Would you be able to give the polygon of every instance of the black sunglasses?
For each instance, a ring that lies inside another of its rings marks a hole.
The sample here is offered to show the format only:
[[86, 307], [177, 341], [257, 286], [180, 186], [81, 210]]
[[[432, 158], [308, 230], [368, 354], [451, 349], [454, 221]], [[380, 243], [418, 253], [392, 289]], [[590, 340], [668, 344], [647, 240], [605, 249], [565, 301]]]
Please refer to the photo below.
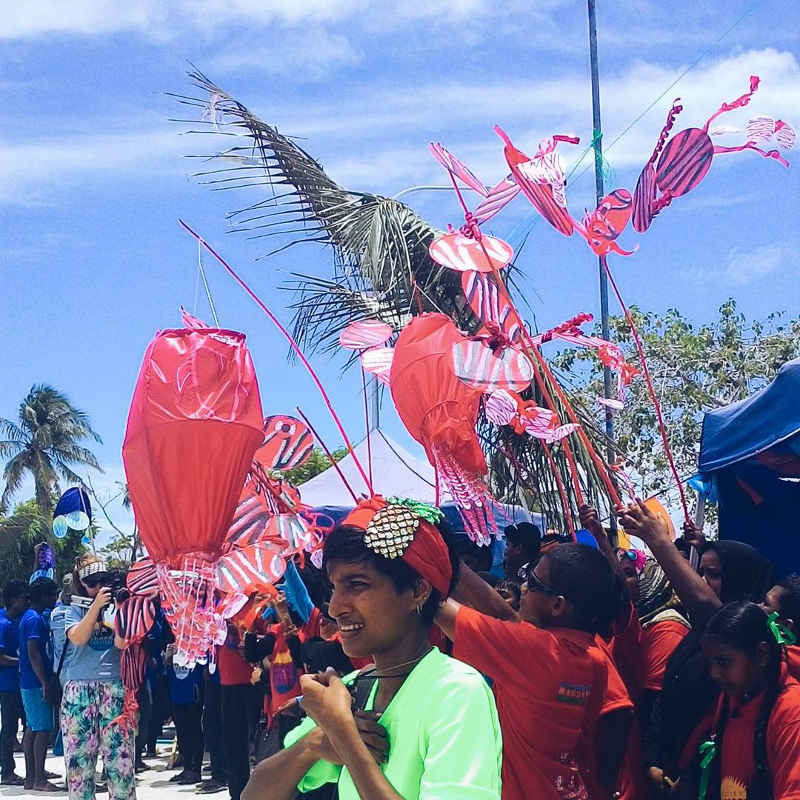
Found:
[[535, 574], [534, 569], [537, 564], [530, 562], [522, 566], [517, 574], [521, 581], [527, 581], [529, 591], [534, 591], [554, 596], [558, 596], [560, 593], [556, 591], [551, 587], [542, 582]]
[[104, 573], [95, 573], [90, 575], [89, 575], [82, 579], [84, 585], [89, 588], [93, 588], [101, 584], [105, 577]]

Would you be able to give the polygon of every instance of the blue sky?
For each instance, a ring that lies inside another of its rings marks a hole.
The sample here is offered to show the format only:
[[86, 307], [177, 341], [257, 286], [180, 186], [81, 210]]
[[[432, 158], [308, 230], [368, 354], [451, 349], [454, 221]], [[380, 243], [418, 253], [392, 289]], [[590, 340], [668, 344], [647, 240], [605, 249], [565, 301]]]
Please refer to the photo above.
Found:
[[[107, 0], [32, 0], [5, 11], [0, 36], [0, 91], [4, 100], [0, 138], [0, 306], [3, 348], [0, 415], [11, 416], [33, 382], [53, 383], [89, 414], [105, 443], [97, 449], [108, 473], [94, 482], [104, 491], [122, 477], [120, 451], [129, 401], [144, 349], [156, 329], [177, 326], [180, 304], [210, 318], [202, 292], [196, 296], [197, 248], [176, 223], [183, 216], [227, 257], [286, 322], [291, 295], [278, 289], [292, 271], [330, 274], [330, 253], [310, 244], [269, 260], [256, 261], [271, 245], [226, 233], [225, 212], [258, 200], [257, 192], [213, 192], [190, 177], [198, 163], [183, 156], [215, 152], [219, 141], [182, 135], [188, 126], [168, 121], [185, 113], [165, 92], [187, 92], [187, 59], [263, 118], [296, 137], [343, 186], [389, 194], [417, 184], [440, 183], [444, 175], [425, 149], [429, 140], [441, 140], [489, 184], [507, 172], [492, 125], [500, 123], [520, 147], [532, 153], [539, 138], [557, 132], [575, 132], [584, 144], [562, 150], [569, 163], [592, 137], [585, 3], [569, 0], [494, 3], [487, 0], [430, 0], [406, 5], [348, 0], [185, 0], [114, 3]], [[800, 6], [778, 0], [711, 2], [630, 0], [598, 4], [601, 103], [608, 143], [700, 57], [695, 66], [607, 154], [617, 185], [632, 189], [676, 95], [685, 103], [677, 128], [701, 124], [720, 104], [745, 92], [750, 74], [759, 74], [763, 85], [748, 108], [720, 120], [721, 124], [743, 124], [751, 114], [770, 114], [800, 126]], [[707, 320], [729, 295], [751, 316], [798, 309], [800, 170], [795, 151], [791, 170], [748, 153], [718, 157], [702, 186], [667, 209], [643, 238], [626, 231], [621, 246], [641, 246], [635, 257], [612, 261], [626, 300], [659, 312], [673, 305], [697, 321]], [[214, 264], [205, 260], [222, 325], [246, 331], [258, 370], [265, 413], [288, 413], [299, 402], [333, 446], [340, 444], [309, 379], [298, 366], [287, 366], [283, 342], [266, 319]], [[522, 257], [526, 296], [542, 327], [582, 311], [598, 312], [596, 262], [578, 237], [567, 239], [538, 223]], [[314, 359], [354, 439], [363, 429], [357, 372], [341, 373], [342, 359]], [[452, 195], [412, 194], [408, 202], [437, 226], [461, 218]], [[521, 197], [488, 227], [513, 243], [532, 213]], [[587, 157], [566, 192], [574, 216], [593, 202], [593, 174]], [[407, 444], [392, 410], [384, 411], [386, 429]]]

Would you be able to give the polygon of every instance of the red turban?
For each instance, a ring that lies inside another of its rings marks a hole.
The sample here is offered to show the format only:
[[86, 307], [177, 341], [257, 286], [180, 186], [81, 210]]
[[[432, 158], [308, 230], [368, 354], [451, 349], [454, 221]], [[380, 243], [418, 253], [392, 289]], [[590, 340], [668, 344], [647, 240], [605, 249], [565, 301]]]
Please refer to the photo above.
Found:
[[[431, 522], [416, 513], [413, 504], [387, 502], [382, 496], [378, 495], [362, 501], [345, 518], [341, 524], [361, 529], [365, 532], [365, 543], [370, 550], [388, 558], [400, 557], [423, 578], [429, 582], [444, 598], [449, 592], [452, 575], [452, 569], [448, 549], [437, 527]], [[384, 524], [374, 526], [373, 521]], [[399, 517], [396, 521], [391, 518], [395, 516]], [[383, 522], [380, 517], [388, 517]]]

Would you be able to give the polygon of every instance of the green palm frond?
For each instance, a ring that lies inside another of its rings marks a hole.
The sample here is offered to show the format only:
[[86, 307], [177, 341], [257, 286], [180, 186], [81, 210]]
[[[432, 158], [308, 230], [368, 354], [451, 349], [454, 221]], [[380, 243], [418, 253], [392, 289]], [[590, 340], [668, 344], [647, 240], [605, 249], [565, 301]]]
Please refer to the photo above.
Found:
[[29, 469], [30, 460], [28, 452], [21, 451], [6, 463], [3, 474], [5, 485], [0, 501], [0, 514], [5, 514], [8, 510], [11, 497], [18, 491], [22, 484], [26, 473]]
[[47, 517], [52, 509], [52, 493], [59, 490], [59, 476], [72, 483], [83, 483], [80, 477], [73, 469], [73, 465], [84, 465], [100, 470], [96, 455], [78, 443], [86, 438], [101, 442], [100, 437], [91, 427], [87, 414], [71, 405], [67, 397], [49, 385], [34, 385], [19, 406], [18, 414], [19, 424], [0, 418], [0, 429], [5, 438], [0, 443], [0, 457], [8, 458], [4, 471], [5, 484], [0, 501], [0, 512], [6, 511], [11, 498], [20, 488], [26, 474], [30, 474], [34, 481], [37, 504], [43, 516]]

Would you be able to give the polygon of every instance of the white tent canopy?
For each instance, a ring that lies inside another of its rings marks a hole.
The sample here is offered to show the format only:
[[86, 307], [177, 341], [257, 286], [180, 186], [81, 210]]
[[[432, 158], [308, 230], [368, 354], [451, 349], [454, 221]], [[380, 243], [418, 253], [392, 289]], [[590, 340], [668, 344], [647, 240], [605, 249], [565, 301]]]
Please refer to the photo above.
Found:
[[[354, 446], [355, 456], [369, 475], [370, 450], [371, 454], [373, 488], [376, 493], [388, 496], [410, 497], [420, 501], [433, 504], [435, 500], [435, 477], [433, 467], [425, 460], [414, 457], [379, 429], [372, 429], [369, 435], [369, 446], [366, 438]], [[335, 468], [330, 467], [299, 487], [303, 503], [313, 507], [328, 506], [352, 506], [352, 499]], [[351, 453], [338, 462], [339, 468], [357, 496], [368, 492]], [[442, 494], [442, 501], [449, 500], [449, 495]]]

